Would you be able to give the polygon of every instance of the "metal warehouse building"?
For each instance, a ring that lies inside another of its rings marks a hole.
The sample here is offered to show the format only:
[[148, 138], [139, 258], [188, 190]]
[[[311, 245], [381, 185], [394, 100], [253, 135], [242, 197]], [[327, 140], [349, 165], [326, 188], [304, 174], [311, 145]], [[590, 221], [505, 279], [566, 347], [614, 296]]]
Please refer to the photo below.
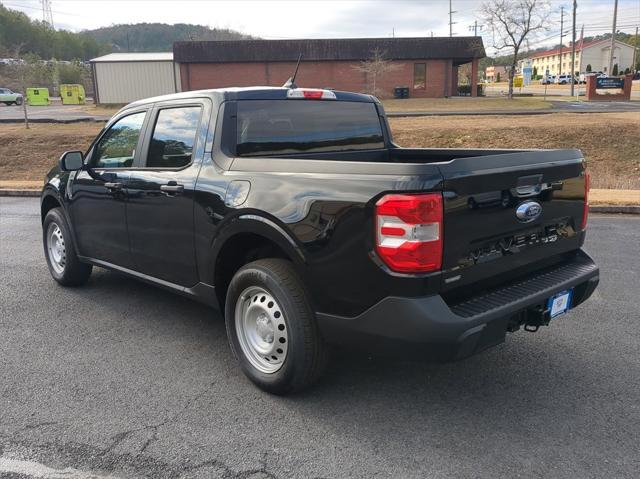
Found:
[[381, 52], [389, 63], [388, 72], [376, 78], [376, 93], [386, 97], [393, 95], [394, 87], [407, 87], [410, 97], [444, 97], [458, 94], [459, 66], [469, 65], [472, 88], [471, 95], [476, 95], [478, 61], [486, 55], [481, 37], [419, 37], [411, 38], [310, 39], [288, 40], [179, 41], [173, 45], [174, 58], [180, 68], [181, 86], [182, 91], [233, 86], [245, 86], [258, 85], [281, 86], [293, 72], [300, 54], [302, 58], [296, 83], [302, 87], [324, 87], [358, 92], [372, 91], [373, 75], [363, 71], [361, 62], [370, 60], [376, 51]]
[[95, 85], [95, 102], [103, 104], [123, 104], [141, 99], [180, 91], [180, 72], [178, 66], [173, 62], [173, 53], [113, 53], [91, 60], [92, 71]]

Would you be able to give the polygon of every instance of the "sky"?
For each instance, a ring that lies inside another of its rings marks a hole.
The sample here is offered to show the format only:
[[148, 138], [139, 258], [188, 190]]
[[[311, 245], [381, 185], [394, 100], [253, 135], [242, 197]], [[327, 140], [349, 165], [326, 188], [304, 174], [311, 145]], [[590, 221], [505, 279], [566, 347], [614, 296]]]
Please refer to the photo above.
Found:
[[[266, 39], [379, 37], [449, 36], [449, 0], [326, 0], [322, 1], [310, 0], [231, 0], [52, 0], [54, 27], [76, 31], [97, 28], [114, 24], [148, 22], [203, 24], [212, 27], [229, 28]], [[614, 0], [578, 0], [577, 30], [584, 24], [585, 36], [601, 34], [611, 30]], [[482, 0], [452, 0], [454, 36], [472, 35], [476, 19], [487, 50], [491, 55], [492, 33], [482, 26], [480, 11]], [[550, 0], [551, 12], [548, 29], [530, 40], [530, 49], [559, 43], [561, 7], [565, 6], [564, 43], [568, 44], [570, 37], [572, 0]], [[640, 26], [640, 0], [619, 0], [618, 13], [619, 30], [634, 34], [636, 26]], [[34, 19], [42, 19], [41, 1], [37, 0], [0, 0], [7, 7], [23, 11]]]

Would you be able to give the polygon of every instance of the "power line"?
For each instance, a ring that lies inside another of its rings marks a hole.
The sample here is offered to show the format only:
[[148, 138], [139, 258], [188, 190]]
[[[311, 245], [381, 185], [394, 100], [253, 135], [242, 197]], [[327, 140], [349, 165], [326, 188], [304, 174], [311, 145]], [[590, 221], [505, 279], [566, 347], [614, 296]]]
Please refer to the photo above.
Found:
[[[16, 4], [3, 2], [2, 4], [7, 7], [16, 8], [21, 8], [41, 11], [43, 7], [36, 7], [29, 5]], [[88, 18], [87, 16], [66, 12], [51, 9], [53, 14], [54, 13], [62, 15], [73, 16], [81, 18]]]

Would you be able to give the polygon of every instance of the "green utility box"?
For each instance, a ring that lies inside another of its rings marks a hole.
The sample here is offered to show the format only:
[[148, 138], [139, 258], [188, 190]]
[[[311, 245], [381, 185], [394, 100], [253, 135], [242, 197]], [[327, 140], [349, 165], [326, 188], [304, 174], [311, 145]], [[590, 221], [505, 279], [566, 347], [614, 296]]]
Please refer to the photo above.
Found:
[[37, 106], [50, 105], [49, 92], [47, 88], [27, 88], [26, 91], [27, 104], [33, 106]]
[[83, 86], [79, 84], [60, 84], [60, 95], [62, 104], [67, 105], [81, 105], [85, 104], [85, 92]]

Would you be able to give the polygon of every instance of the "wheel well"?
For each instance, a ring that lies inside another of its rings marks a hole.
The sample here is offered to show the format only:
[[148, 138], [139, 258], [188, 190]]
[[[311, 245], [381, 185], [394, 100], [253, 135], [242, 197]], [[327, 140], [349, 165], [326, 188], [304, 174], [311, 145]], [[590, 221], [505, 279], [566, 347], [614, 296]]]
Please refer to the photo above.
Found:
[[244, 265], [259, 259], [270, 258], [276, 258], [291, 259], [287, 253], [273, 241], [260, 235], [252, 233], [240, 233], [229, 238], [222, 247], [217, 256], [214, 273], [214, 282], [217, 297], [221, 310], [224, 310], [228, 286], [235, 273]]
[[57, 199], [53, 196], [50, 195], [45, 197], [42, 203], [41, 208], [41, 221], [43, 221], [47, 213], [52, 209], [61, 206]]

